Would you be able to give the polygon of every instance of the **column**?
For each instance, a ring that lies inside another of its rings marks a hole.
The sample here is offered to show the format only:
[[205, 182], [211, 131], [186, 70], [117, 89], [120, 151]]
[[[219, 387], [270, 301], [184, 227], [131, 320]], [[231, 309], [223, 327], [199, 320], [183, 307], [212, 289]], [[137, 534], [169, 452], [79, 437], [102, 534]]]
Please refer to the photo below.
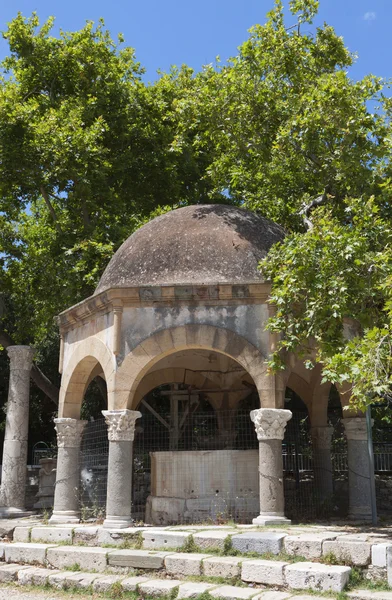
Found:
[[7, 351], [10, 361], [10, 371], [4, 445], [3, 452], [1, 490], [0, 504], [2, 508], [1, 512], [5, 516], [17, 515], [25, 511], [25, 497], [26, 479], [29, 407], [30, 374], [34, 350], [29, 346], [8, 346]]
[[371, 494], [370, 467], [367, 443], [367, 429], [365, 417], [352, 417], [343, 419], [347, 440], [348, 462], [349, 502], [349, 518], [359, 521], [368, 521], [372, 519], [371, 506]]
[[54, 508], [50, 523], [54, 524], [79, 523], [80, 511], [79, 491], [80, 481], [80, 470], [79, 461], [81, 440], [86, 421], [70, 418], [58, 418], [54, 420], [55, 422], [55, 427], [57, 434], [58, 453], [57, 460], [56, 480], [54, 498]]
[[313, 468], [316, 487], [316, 492], [319, 499], [324, 502], [332, 499], [333, 493], [333, 475], [331, 453], [331, 443], [333, 431], [333, 426], [320, 426], [312, 427], [310, 431], [312, 440], [313, 454]]
[[254, 423], [259, 445], [259, 483], [260, 505], [260, 515], [253, 520], [254, 525], [273, 525], [283, 523], [291, 524], [284, 514], [283, 462], [282, 453], [282, 442], [287, 422], [291, 419], [292, 415], [291, 411], [282, 409], [262, 408], [250, 412], [251, 419]]
[[103, 524], [104, 528], [125, 528], [131, 525], [132, 488], [133, 444], [136, 420], [142, 416], [140, 411], [118, 410], [102, 411], [108, 426], [109, 452], [107, 488], [106, 518]]

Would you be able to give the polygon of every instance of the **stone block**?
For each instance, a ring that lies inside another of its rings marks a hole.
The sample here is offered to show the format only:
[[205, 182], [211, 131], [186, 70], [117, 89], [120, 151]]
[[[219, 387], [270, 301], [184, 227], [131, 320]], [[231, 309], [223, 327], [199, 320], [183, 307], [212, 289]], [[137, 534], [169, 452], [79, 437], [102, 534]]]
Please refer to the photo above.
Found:
[[22, 566], [18, 564], [6, 564], [0, 566], [0, 583], [7, 583], [16, 581], [18, 576], [19, 571], [30, 568], [27, 566]]
[[[64, 589], [67, 587], [67, 578], [68, 578], [70, 574], [69, 572], [59, 571], [52, 571], [53, 574], [48, 576], [48, 584], [52, 587], [59, 590]], [[74, 574], [78, 574], [81, 572], [76, 572], [78, 573], [72, 573]]]
[[17, 526], [14, 531], [13, 538], [12, 538], [14, 542], [28, 542], [30, 541], [30, 537], [31, 527]]
[[109, 575], [104, 577], [100, 576], [96, 578], [93, 584], [93, 591], [98, 592], [105, 593], [111, 590], [112, 586], [120, 582], [124, 577], [117, 575]]
[[[351, 600], [392, 600], [392, 591], [378, 591], [363, 589], [365, 590], [355, 590], [347, 593], [347, 597]], [[296, 599], [297, 600], [297, 596]]]
[[282, 586], [285, 584], [284, 574], [284, 570], [288, 563], [279, 561], [263, 560], [249, 560], [243, 562], [242, 566], [241, 577], [242, 580], [248, 582]]
[[107, 549], [101, 548], [80, 547], [66, 546], [49, 548], [47, 552], [47, 559], [48, 563], [56, 568], [61, 569], [78, 565], [82, 571], [96, 571], [101, 572], [105, 570], [107, 566]]
[[136, 591], [138, 585], [147, 581], [149, 581], [149, 578], [141, 576], [135, 576], [133, 577], [129, 577], [125, 579], [123, 579], [121, 583], [122, 587], [123, 590], [127, 592], [132, 591]]
[[212, 597], [217, 598], [224, 600], [247, 600], [255, 596], [260, 590], [234, 586], [226, 585], [214, 589], [209, 592]]
[[0, 542], [0, 559], [2, 562], [5, 558], [5, 548], [8, 544], [4, 542]]
[[284, 539], [284, 547], [286, 552], [291, 555], [300, 556], [309, 559], [320, 558], [322, 555], [322, 547], [324, 542], [335, 540], [338, 534], [320, 533], [304, 533], [299, 535], [287, 535]]
[[5, 545], [5, 561], [8, 563], [21, 563], [46, 566], [47, 562], [46, 558], [48, 550], [54, 548], [51, 545], [39, 543], [13, 543]]
[[241, 563], [243, 559], [239, 557], [220, 557], [216, 556], [203, 560], [203, 574], [207, 576], [220, 577], [227, 577], [227, 578], [240, 576], [241, 570]]
[[217, 585], [200, 582], [188, 582], [180, 585], [177, 597], [178, 600], [188, 598], [196, 598], [201, 595], [215, 587]]
[[226, 540], [229, 534], [228, 530], [224, 531], [214, 530], [212, 531], [206, 531], [200, 532], [193, 534], [194, 541], [198, 547], [205, 550], [209, 550], [212, 548], [216, 548], [222, 550], [224, 549], [225, 540]]
[[81, 572], [79, 573], [68, 573], [68, 576], [65, 578], [63, 587], [69, 588], [82, 589], [87, 589], [92, 587], [94, 582], [99, 576], [93, 573], [85, 573]]
[[49, 576], [60, 572], [58, 571], [54, 571], [50, 569], [29, 567], [30, 568], [21, 569], [18, 573], [18, 582], [22, 585], [33, 585], [44, 586], [47, 584]]
[[163, 530], [159, 531], [155, 530], [143, 531], [143, 548], [148, 549], [163, 549], [167, 548], [172, 549], [178, 549], [182, 547], [190, 536], [190, 533], [186, 532], [172, 531]]
[[73, 530], [73, 544], [80, 544], [78, 543], [86, 544], [90, 546], [99, 545], [98, 538], [98, 527], [78, 527]]
[[301, 563], [295, 563], [290, 565], [285, 568], [284, 573], [286, 584], [289, 588], [296, 589], [310, 589], [314, 591], [329, 592], [339, 592], [343, 591], [349, 580], [351, 570], [350, 567], [325, 565], [316, 563], [305, 562]]
[[165, 559], [165, 567], [167, 572], [172, 575], [186, 577], [184, 576], [198, 575], [202, 575], [202, 560], [211, 556], [207, 554], [188, 553], [190, 554], [180, 553], [177, 554], [170, 554]]
[[[294, 600], [292, 593], [283, 592], [279, 591], [266, 591], [261, 594], [257, 596], [256, 596], [254, 600], [288, 600], [286, 599], [291, 598]], [[322, 600], [312, 596], [308, 599], [317, 600]], [[295, 596], [295, 600], [300, 597], [299, 596]], [[322, 599], [325, 600], [325, 598]]]
[[380, 544], [373, 544], [371, 551], [371, 562], [373, 566], [378, 567], [385, 568], [387, 565], [387, 548], [392, 546], [390, 543], [382, 543]]
[[371, 555], [371, 544], [364, 541], [358, 541], [344, 540], [343, 538], [340, 540], [338, 539], [334, 541], [325, 541], [323, 544], [323, 556], [330, 553], [334, 554], [338, 560], [350, 565], [361, 566], [365, 566], [370, 563]]
[[177, 580], [152, 580], [147, 582], [139, 584], [138, 587], [138, 591], [142, 596], [146, 597], [158, 597], [162, 596], [166, 597], [170, 595], [182, 582]]
[[286, 534], [274, 532], [263, 532], [247, 531], [249, 532], [239, 534], [232, 537], [232, 544], [233, 548], [243, 553], [254, 552], [261, 554], [267, 553], [278, 554], [282, 551], [284, 539]]
[[65, 542], [72, 543], [72, 528], [66, 527], [33, 527], [31, 531], [31, 542], [58, 543]]
[[171, 553], [142, 550], [129, 550], [125, 549], [123, 550], [111, 550], [108, 554], [108, 562], [109, 566], [124, 567], [142, 569], [161, 569], [164, 565], [164, 559]]
[[120, 545], [126, 541], [130, 543], [136, 543], [139, 539], [140, 533], [145, 529], [141, 528], [108, 529], [99, 528], [97, 534], [97, 545], [100, 546], [104, 545], [104, 544], [116, 546]]
[[387, 579], [388, 585], [392, 587], [392, 547], [388, 547], [386, 551], [386, 559], [387, 575]]

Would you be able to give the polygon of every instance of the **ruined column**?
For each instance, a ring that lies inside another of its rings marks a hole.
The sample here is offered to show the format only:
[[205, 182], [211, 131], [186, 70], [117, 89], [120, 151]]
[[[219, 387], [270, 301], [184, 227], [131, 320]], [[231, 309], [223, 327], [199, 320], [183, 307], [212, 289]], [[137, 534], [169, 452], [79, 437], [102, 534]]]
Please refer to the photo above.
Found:
[[58, 453], [57, 462], [56, 480], [54, 498], [54, 508], [50, 523], [52, 524], [79, 523], [80, 516], [79, 497], [80, 475], [80, 468], [79, 461], [81, 441], [83, 430], [87, 422], [71, 418], [58, 418], [54, 420], [55, 422], [55, 427], [57, 434]]
[[7, 351], [10, 361], [10, 370], [9, 385], [2, 467], [1, 494], [0, 500], [1, 512], [5, 515], [17, 514], [25, 511], [25, 498], [28, 436], [29, 407], [30, 374], [34, 350], [29, 346], [8, 346]]
[[343, 419], [347, 440], [348, 462], [349, 502], [349, 518], [361, 521], [368, 521], [372, 519], [371, 502], [371, 491], [370, 468], [369, 457], [367, 443], [367, 429], [365, 417], [351, 417]]
[[259, 443], [259, 483], [260, 505], [260, 515], [253, 520], [254, 525], [272, 525], [291, 522], [284, 515], [283, 461], [282, 454], [282, 442], [287, 422], [291, 419], [292, 415], [291, 411], [283, 409], [263, 408], [251, 411], [250, 416], [255, 425], [256, 432]]
[[108, 426], [109, 452], [107, 488], [106, 518], [103, 525], [106, 528], [123, 528], [131, 526], [132, 488], [132, 476], [133, 444], [136, 420], [142, 416], [140, 411], [118, 410], [102, 411]]
[[330, 500], [333, 495], [333, 475], [331, 453], [331, 441], [334, 428], [327, 425], [325, 426], [318, 426], [312, 427], [310, 431], [312, 439], [313, 453], [313, 469], [317, 493], [320, 500], [324, 502]]

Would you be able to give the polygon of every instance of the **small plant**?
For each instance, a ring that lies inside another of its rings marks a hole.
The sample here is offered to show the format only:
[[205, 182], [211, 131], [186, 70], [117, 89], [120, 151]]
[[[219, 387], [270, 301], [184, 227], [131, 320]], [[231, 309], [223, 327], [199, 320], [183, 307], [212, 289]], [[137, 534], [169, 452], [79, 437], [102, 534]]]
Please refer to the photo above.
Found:
[[121, 585], [121, 582], [117, 582], [113, 583], [110, 589], [109, 594], [110, 598], [116, 599], [124, 597], [123, 596], [123, 589]]
[[329, 565], [339, 565], [339, 563], [338, 559], [334, 553], [332, 552], [327, 552], [322, 558], [322, 562]]
[[223, 551], [223, 555], [226, 556], [234, 556], [238, 554], [238, 550], [237, 552], [233, 547], [232, 542], [232, 535], [229, 534], [224, 540]]
[[81, 567], [79, 563], [74, 563], [70, 566], [65, 568], [65, 570], [72, 571], [72, 572], [76, 572], [81, 571]]
[[52, 512], [52, 509], [46, 508], [44, 508], [42, 514], [42, 521], [44, 525], [48, 525], [49, 524], [49, 520], [51, 516]]
[[193, 535], [189, 535], [180, 549], [181, 552], [188, 553], [196, 553], [200, 551], [200, 549], [195, 542]]
[[350, 588], [354, 588], [359, 586], [363, 584], [364, 580], [362, 572], [358, 568], [354, 567], [351, 570], [350, 574], [349, 585]]

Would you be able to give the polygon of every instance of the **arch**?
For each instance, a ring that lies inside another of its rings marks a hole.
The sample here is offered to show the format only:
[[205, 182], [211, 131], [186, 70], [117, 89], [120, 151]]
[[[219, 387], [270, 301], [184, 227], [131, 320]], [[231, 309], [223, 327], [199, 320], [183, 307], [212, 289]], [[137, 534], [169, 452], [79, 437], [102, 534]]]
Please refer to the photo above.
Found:
[[271, 385], [266, 383], [266, 366], [264, 354], [241, 336], [230, 330], [208, 325], [195, 325], [191, 324], [162, 330], [145, 339], [132, 350], [125, 358], [115, 377], [115, 387], [116, 409], [133, 408], [136, 390], [143, 378], [157, 361], [174, 352], [196, 348], [215, 351], [227, 355], [241, 365], [251, 376], [258, 390], [270, 389]]
[[[73, 349], [70, 358], [65, 367], [61, 383], [59, 403], [59, 417], [64, 417], [79, 418], [80, 414], [80, 409], [85, 391], [90, 382], [93, 372], [100, 370], [104, 375], [107, 384], [108, 392], [108, 407], [111, 408], [114, 404], [113, 394], [115, 370], [115, 360], [114, 356], [104, 343], [95, 338], [77, 343]], [[99, 364], [102, 369], [96, 369]]]

